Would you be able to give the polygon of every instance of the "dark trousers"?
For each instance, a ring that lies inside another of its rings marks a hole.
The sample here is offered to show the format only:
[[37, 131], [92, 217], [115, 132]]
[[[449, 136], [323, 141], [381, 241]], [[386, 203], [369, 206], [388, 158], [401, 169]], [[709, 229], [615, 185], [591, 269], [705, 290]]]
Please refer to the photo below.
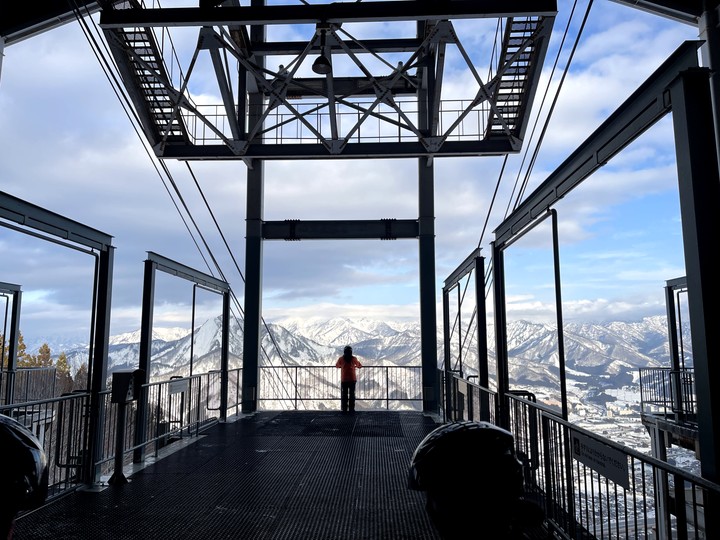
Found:
[[341, 382], [341, 408], [343, 412], [347, 411], [349, 408], [349, 411], [355, 411], [355, 393], [356, 381], [351, 381], [349, 382]]

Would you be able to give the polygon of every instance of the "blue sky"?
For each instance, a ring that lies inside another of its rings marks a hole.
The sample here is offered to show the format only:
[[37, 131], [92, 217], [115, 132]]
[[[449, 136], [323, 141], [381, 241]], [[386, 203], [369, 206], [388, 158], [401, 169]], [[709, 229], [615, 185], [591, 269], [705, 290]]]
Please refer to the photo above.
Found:
[[[78, 26], [69, 25], [5, 48], [0, 79], [0, 189], [112, 235], [116, 247], [111, 334], [139, 329], [143, 263], [148, 250], [209, 273], [150, 160]], [[631, 320], [664, 313], [663, 283], [684, 273], [671, 124], [663, 120], [559, 205], [564, 311], [566, 319]], [[417, 242], [416, 241], [266, 242], [264, 249], [264, 317], [269, 320], [290, 316], [359, 316], [418, 319]], [[526, 190], [529, 194], [684, 40], [698, 38], [696, 29], [608, 1], [595, 1]], [[266, 166], [265, 213], [266, 220], [417, 218], [417, 161], [413, 160], [268, 162]], [[91, 301], [88, 288], [93, 273], [90, 258], [0, 227], [0, 281], [21, 284], [24, 292], [21, 328], [29, 340], [60, 334], [86, 336]], [[437, 287], [439, 301], [443, 280], [478, 245], [501, 164], [501, 158], [447, 158], [435, 160]], [[245, 165], [241, 162], [191, 164], [244, 273], [245, 201]], [[508, 270], [508, 308], [513, 317], [541, 318], [551, 312], [550, 273], [524, 262]], [[243, 284], [183, 163], [169, 162], [169, 166], [232, 287], [242, 302]], [[158, 326], [190, 326], [192, 287], [164, 277], [158, 288], [155, 322]], [[502, 221], [524, 151], [510, 159], [489, 225], [481, 241], [486, 255], [494, 227]], [[487, 34], [487, 22], [462, 21], [456, 29], [477, 62]], [[561, 1], [546, 65], [549, 73], [573, 3]], [[200, 295], [197, 318], [218, 313], [219, 303], [212, 295]], [[447, 87], [448, 93], [460, 93], [465, 83], [460, 64], [453, 64]], [[579, 1], [566, 46], [572, 44], [587, 4]], [[388, 27], [348, 27], [354, 35], [384, 34]], [[547, 260], [547, 240], [540, 237], [530, 249], [544, 252], [536, 263]], [[272, 31], [289, 37], [304, 30], [283, 26]], [[209, 99], [213, 88], [200, 85], [192, 91]], [[566, 48], [552, 86], [556, 85], [568, 53]], [[188, 50], [194, 45], [195, 35], [185, 31]]]

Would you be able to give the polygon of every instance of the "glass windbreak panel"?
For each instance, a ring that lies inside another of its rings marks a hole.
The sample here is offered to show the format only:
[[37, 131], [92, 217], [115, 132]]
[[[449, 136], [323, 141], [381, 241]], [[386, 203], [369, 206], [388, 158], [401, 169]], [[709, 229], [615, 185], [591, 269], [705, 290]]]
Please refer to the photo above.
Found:
[[[671, 118], [667, 116], [556, 204], [559, 231], [568, 404], [570, 421], [642, 452], [651, 453], [650, 437], [641, 419], [640, 372], [647, 369], [660, 376], [670, 368], [669, 342], [665, 288], [668, 281], [685, 275], [677, 170], [674, 151]], [[689, 319], [686, 311], [687, 297], [682, 293], [678, 302], [682, 311], [683, 340], [685, 363], [689, 362]], [[661, 377], [654, 388], [661, 393], [667, 388]]]
[[458, 283], [449, 293], [450, 321], [450, 353], [451, 362], [450, 369], [454, 372], [477, 383], [479, 374], [478, 363], [477, 329], [478, 319], [476, 300], [475, 275], [472, 271], [462, 278]]
[[381, 395], [383, 408], [408, 403], [407, 396], [416, 396], [421, 386], [420, 378], [400, 376], [421, 365], [420, 328], [418, 298], [418, 266], [417, 243], [412, 241], [348, 240], [346, 241], [266, 242], [263, 247], [263, 313], [260, 406], [277, 406], [268, 399], [282, 399], [289, 407], [340, 408], [340, 378], [335, 363], [348, 344], [364, 367], [358, 371], [358, 408], [379, 408]]
[[532, 393], [539, 403], [550, 407], [560, 414], [562, 410], [556, 300], [555, 275], [554, 271], [551, 222], [548, 218], [504, 251], [505, 269], [505, 290], [506, 298], [509, 387], [511, 391]]
[[[0, 281], [20, 286], [20, 313], [14, 398], [16, 402], [51, 398], [73, 390], [84, 390], [89, 387], [88, 368], [91, 334], [95, 264], [96, 259], [90, 254], [0, 226], [0, 246], [2, 250], [0, 260]], [[12, 307], [12, 295], [0, 296], [5, 324], [0, 328], [3, 338], [3, 370], [6, 370]]]
[[[193, 375], [205, 373], [221, 369], [222, 323], [222, 297], [220, 293], [194, 285], [195, 298], [194, 303], [194, 321], [193, 344], [191, 362]], [[234, 332], [230, 331], [231, 337]]]
[[166, 381], [173, 377], [187, 377], [190, 372], [190, 343], [192, 331], [192, 284], [186, 281], [161, 271], [156, 271], [152, 328], [152, 344], [149, 377], [150, 382]]
[[[486, 324], [487, 338], [488, 363], [489, 389], [495, 392], [498, 390], [497, 381], [497, 358], [495, 353], [496, 347], [496, 337], [494, 319], [494, 293], [492, 281], [486, 277], [485, 296]], [[490, 269], [485, 273], [488, 277]]]

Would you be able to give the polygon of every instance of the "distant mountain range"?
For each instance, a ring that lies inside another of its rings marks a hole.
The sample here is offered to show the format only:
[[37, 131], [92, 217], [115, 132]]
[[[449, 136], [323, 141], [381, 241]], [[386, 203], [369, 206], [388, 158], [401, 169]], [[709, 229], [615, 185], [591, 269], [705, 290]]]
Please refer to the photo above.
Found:
[[[400, 323], [363, 319], [334, 318], [327, 320], [284, 319], [269, 323], [263, 330], [263, 365], [332, 365], [348, 343], [363, 362], [369, 365], [420, 365], [420, 323]], [[639, 368], [670, 366], [666, 317], [651, 317], [635, 322], [615, 322], [604, 324], [565, 324], [564, 343], [567, 374], [581, 384], [590, 382], [597, 387], [622, 387], [633, 383]], [[218, 368], [221, 339], [220, 318], [207, 320], [191, 335], [186, 329], [155, 329], [153, 337], [151, 378], [156, 379], [189, 374], [191, 353], [193, 372], [199, 373]], [[511, 380], [518, 385], [555, 385], [558, 377], [557, 356], [557, 336], [553, 326], [524, 321], [510, 323], [507, 331]], [[138, 366], [140, 331], [111, 337], [108, 372], [118, 369], [132, 369]], [[230, 325], [230, 368], [240, 367], [243, 347], [242, 332], [239, 322], [233, 318]], [[477, 362], [475, 336], [472, 332], [463, 344], [462, 367], [466, 374], [475, 374]], [[87, 360], [87, 345], [66, 350], [71, 367], [76, 369]], [[459, 369], [458, 339], [451, 340], [453, 369]], [[438, 333], [438, 358], [441, 366], [443, 357], [443, 338]], [[685, 330], [683, 340], [686, 350], [690, 350], [689, 332]], [[494, 358], [494, 343], [489, 343], [490, 356]], [[686, 360], [691, 364], [691, 355]]]
[[[642, 451], [649, 450], [648, 436], [640, 420], [639, 368], [670, 367], [669, 343], [665, 317], [659, 316], [632, 322], [615, 322], [604, 324], [566, 324], [563, 331], [569, 418], [583, 427], [600, 430], [608, 436]], [[400, 323], [363, 319], [354, 320], [343, 318], [305, 320], [287, 318], [263, 326], [261, 366], [332, 366], [348, 343], [365, 366], [421, 366], [420, 323]], [[518, 320], [507, 325], [510, 388], [533, 391], [540, 403], [560, 409], [560, 383], [558, 361], [558, 340], [555, 326]], [[171, 376], [189, 376], [192, 361], [192, 373], [198, 374], [220, 369], [221, 321], [217, 318], [206, 321], [191, 334], [184, 328], [155, 329], [152, 342], [151, 381], [168, 380]], [[139, 359], [139, 331], [112, 337], [110, 341], [108, 375], [115, 370], [137, 368]], [[454, 336], [450, 340], [452, 368], [468, 376], [477, 375], [476, 334], [464, 327], [462, 337]], [[242, 367], [243, 345], [241, 324], [234, 318], [230, 324], [230, 369]], [[87, 361], [87, 345], [65, 350], [69, 363], [74, 370]], [[682, 342], [687, 368], [692, 366], [691, 342], [688, 328], [684, 328]], [[444, 360], [442, 328], [438, 329], [437, 365], [442, 368]], [[491, 363], [491, 388], [494, 380], [495, 343], [491, 341], [488, 346]], [[385, 381], [366, 380], [370, 387], [385, 388]], [[396, 387], [390, 391], [409, 395], [414, 390]], [[380, 376], [378, 371], [367, 370], [362, 377]], [[313, 385], [326, 385], [332, 382], [318, 379]], [[318, 403], [318, 407], [335, 407], [334, 403]], [[493, 328], [488, 328], [488, 336], [494, 336]], [[461, 340], [463, 353], [458, 353]]]

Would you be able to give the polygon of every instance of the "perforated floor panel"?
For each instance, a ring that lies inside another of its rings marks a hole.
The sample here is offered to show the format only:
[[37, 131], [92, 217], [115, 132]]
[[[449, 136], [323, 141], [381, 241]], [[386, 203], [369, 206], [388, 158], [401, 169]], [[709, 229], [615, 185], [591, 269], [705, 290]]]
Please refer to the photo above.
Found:
[[423, 494], [407, 489], [407, 469], [413, 451], [422, 438], [438, 425], [421, 413], [374, 411], [345, 414], [338, 412], [290, 412], [264, 412], [212, 427], [197, 441], [134, 474], [127, 485], [111, 486], [100, 492], [76, 491], [16, 521], [14, 540], [43, 539], [198, 539], [299, 540], [388, 539], [437, 540], [437, 536], [425, 512]]

